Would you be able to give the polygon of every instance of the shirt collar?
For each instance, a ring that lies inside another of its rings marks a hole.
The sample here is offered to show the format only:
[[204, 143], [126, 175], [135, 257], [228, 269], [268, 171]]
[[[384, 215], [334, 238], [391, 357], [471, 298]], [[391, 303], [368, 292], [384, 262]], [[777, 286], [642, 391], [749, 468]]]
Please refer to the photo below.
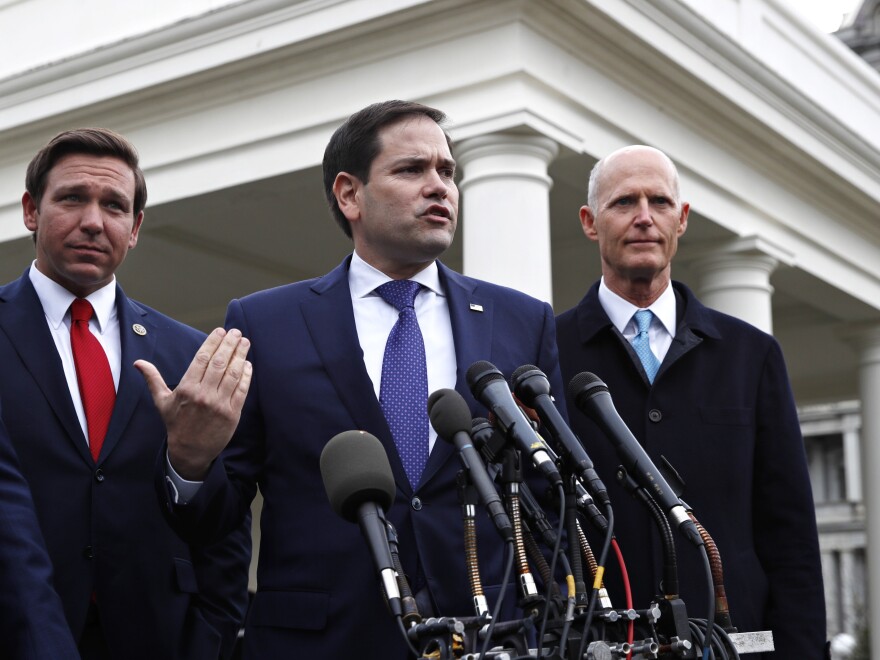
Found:
[[[640, 308], [610, 290], [605, 283], [604, 277], [602, 276], [598, 292], [600, 303], [614, 326], [622, 333], [631, 320], [634, 313]], [[662, 294], [648, 307], [670, 335], [675, 337], [676, 317], [676, 302], [673, 287], [668, 284]]]
[[[78, 297], [38, 270], [34, 261], [31, 266], [29, 273], [29, 278], [35, 289], [46, 316], [53, 328], [57, 329], [64, 320], [73, 301]], [[92, 304], [99, 329], [102, 333], [116, 313], [115, 300], [116, 296], [115, 275], [110, 283], [90, 294], [86, 299]]]
[[[377, 287], [391, 280], [388, 276], [364, 261], [355, 251], [352, 256], [348, 274], [349, 286], [353, 299], [363, 298], [374, 294]], [[439, 271], [436, 261], [432, 261], [430, 265], [409, 279], [418, 283], [438, 295], [444, 295], [440, 284]]]

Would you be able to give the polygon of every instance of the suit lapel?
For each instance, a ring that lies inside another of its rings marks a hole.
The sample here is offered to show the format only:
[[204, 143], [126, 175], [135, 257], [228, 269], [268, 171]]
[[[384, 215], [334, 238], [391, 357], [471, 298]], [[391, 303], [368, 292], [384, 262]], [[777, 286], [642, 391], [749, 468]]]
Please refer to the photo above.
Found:
[[446, 293], [454, 340], [457, 363], [457, 374], [456, 389], [467, 401], [473, 412], [478, 407], [466, 382], [467, 371], [474, 362], [491, 359], [493, 334], [493, 300], [479, 295], [476, 281], [465, 277], [449, 269], [439, 262], [440, 277]]
[[[99, 464], [105, 460], [118, 444], [146, 388], [146, 384], [139, 371], [131, 365], [140, 358], [151, 362], [155, 351], [157, 334], [145, 310], [127, 298], [121, 288], [117, 284], [116, 295], [116, 303], [119, 325], [121, 349], [121, 364], [118, 390], [113, 412], [98, 461]], [[143, 335], [135, 331], [136, 324], [142, 329]]]
[[374, 387], [363, 361], [363, 354], [357, 335], [348, 280], [348, 258], [341, 265], [319, 280], [311, 287], [316, 296], [301, 304], [301, 310], [314, 346], [340, 399], [359, 429], [367, 431], [375, 435], [384, 446], [397, 483], [407, 494], [412, 493], [405, 472], [380, 405], [374, 393]]
[[[477, 408], [477, 404], [466, 382], [466, 372], [475, 361], [484, 360], [491, 356], [493, 321], [493, 301], [478, 295], [476, 282], [449, 269], [438, 261], [440, 280], [446, 294], [454, 341], [457, 366], [456, 390], [462, 395], [467, 402], [473, 416]], [[424, 483], [431, 479], [455, 452], [454, 447], [449, 443], [438, 439], [429, 457], [423, 477]]]
[[47, 324], [41, 303], [26, 272], [20, 279], [6, 286], [0, 295], [0, 327], [20, 357], [25, 367], [43, 393], [48, 404], [56, 416], [75, 449], [88, 463], [93, 464], [85, 437], [75, 411], [60, 358]]

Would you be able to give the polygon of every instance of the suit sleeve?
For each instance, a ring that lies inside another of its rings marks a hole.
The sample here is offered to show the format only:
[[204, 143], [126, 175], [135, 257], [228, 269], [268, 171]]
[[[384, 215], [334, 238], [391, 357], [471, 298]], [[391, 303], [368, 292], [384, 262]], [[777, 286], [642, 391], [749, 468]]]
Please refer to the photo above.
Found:
[[768, 624], [773, 631], [777, 658], [823, 659], [826, 636], [825, 603], [814, 504], [802, 437], [795, 407], [780, 347], [774, 340], [766, 357], [758, 398], [758, 404], [754, 493], [754, 534], [757, 553], [767, 576], [769, 589]]
[[[179, 535], [188, 542], [203, 545], [210, 545], [249, 521], [250, 505], [255, 496], [264, 455], [262, 425], [258, 410], [257, 381], [253, 378], [238, 427], [227, 447], [214, 462], [196, 495], [186, 505], [177, 505], [172, 500], [165, 479], [165, 449], [160, 457], [157, 484], [160, 499], [169, 515], [169, 521]], [[238, 301], [233, 299], [227, 311], [226, 328], [239, 328], [248, 337], [247, 324]], [[249, 359], [255, 364], [255, 348], [251, 347]]]
[[28, 485], [20, 471], [17, 458], [5, 428], [0, 421], [0, 583], [3, 587], [0, 591], [0, 658], [14, 660], [38, 660], [46, 658], [65, 660], [75, 660], [80, 657], [64, 616], [61, 600], [52, 585], [52, 566], [45, 547]]

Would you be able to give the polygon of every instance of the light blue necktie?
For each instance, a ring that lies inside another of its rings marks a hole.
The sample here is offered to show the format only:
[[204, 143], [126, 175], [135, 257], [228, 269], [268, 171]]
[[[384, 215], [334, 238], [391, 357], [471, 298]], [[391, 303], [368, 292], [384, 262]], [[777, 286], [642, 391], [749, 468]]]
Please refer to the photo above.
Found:
[[631, 343], [643, 366], [649, 381], [653, 384], [656, 375], [660, 366], [660, 362], [651, 350], [648, 331], [652, 320], [653, 314], [650, 310], [638, 310], [633, 317], [638, 327], [638, 331]]
[[399, 316], [388, 337], [383, 358], [380, 388], [380, 403], [411, 486], [415, 489], [419, 482], [428, 458], [429, 423], [427, 410], [428, 388], [425, 346], [414, 309], [414, 300], [422, 286], [417, 282], [406, 280], [393, 280], [376, 288], [376, 292], [399, 311]]

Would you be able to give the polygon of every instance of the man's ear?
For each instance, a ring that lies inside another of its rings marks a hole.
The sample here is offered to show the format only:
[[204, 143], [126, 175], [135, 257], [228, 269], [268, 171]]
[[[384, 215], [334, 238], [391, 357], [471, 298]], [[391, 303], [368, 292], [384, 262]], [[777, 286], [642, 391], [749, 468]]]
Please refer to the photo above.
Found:
[[133, 226], [131, 235], [129, 241], [129, 250], [136, 246], [139, 234], [139, 230], [142, 224], [144, 217], [144, 211], [142, 210], [135, 219]]
[[359, 178], [346, 172], [339, 172], [334, 181], [332, 189], [338, 205], [343, 214], [350, 223], [359, 220], [361, 216], [360, 199], [360, 192], [364, 185]]
[[688, 219], [689, 215], [689, 203], [683, 203], [678, 227], [677, 230], [677, 236], [680, 236], [684, 234], [687, 228]]
[[37, 204], [29, 192], [25, 192], [22, 197], [22, 203], [24, 224], [27, 229], [32, 232], [35, 232], [37, 228], [38, 222], [37, 223], [38, 209]]
[[598, 236], [595, 225], [595, 218], [592, 211], [588, 205], [585, 205], [580, 208], [579, 215], [584, 234], [591, 240], [596, 241], [598, 240]]

